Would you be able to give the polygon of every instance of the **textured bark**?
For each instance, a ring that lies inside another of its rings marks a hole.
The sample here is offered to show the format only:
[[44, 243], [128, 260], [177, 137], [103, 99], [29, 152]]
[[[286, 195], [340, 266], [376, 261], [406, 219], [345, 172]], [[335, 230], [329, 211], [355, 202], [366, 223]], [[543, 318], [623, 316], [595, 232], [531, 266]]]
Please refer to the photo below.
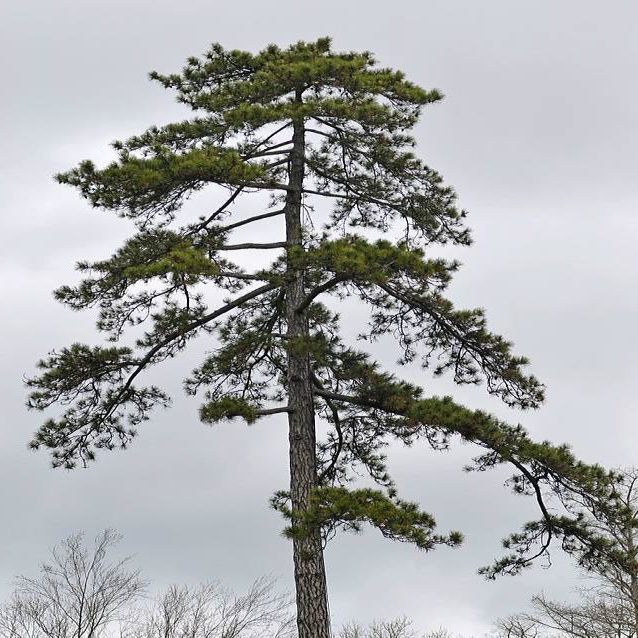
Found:
[[[317, 484], [315, 415], [308, 355], [294, 348], [288, 353], [287, 370], [287, 387], [290, 411], [289, 416], [290, 489], [293, 516], [307, 507], [310, 493]], [[293, 539], [293, 553], [299, 638], [329, 638], [331, 634], [327, 595], [327, 587], [322, 544], [319, 531], [309, 539]], [[301, 246], [303, 237], [302, 214], [302, 192], [304, 173], [305, 147], [303, 122], [298, 121], [294, 123], [293, 144], [289, 183], [291, 189], [287, 194], [285, 207], [286, 237], [289, 246]], [[286, 291], [286, 306], [288, 337], [293, 340], [308, 338], [309, 330], [306, 310], [297, 311], [305, 296], [303, 271], [289, 264], [288, 273], [290, 278]]]
[[[633, 629], [637, 637], [638, 635], [638, 571], [636, 565], [636, 550], [634, 537], [635, 535], [635, 528], [630, 524], [626, 532], [627, 538], [627, 548], [632, 560], [632, 567], [630, 575], [630, 595], [633, 614]], [[634, 506], [633, 505], [630, 501], [630, 506]]]

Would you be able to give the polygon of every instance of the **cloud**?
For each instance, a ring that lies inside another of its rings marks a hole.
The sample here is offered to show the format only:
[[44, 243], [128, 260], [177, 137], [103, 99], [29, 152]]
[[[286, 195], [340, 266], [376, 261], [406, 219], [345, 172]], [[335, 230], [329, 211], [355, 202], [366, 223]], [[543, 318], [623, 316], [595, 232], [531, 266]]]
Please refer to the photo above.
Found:
[[[594, 2], [472, 3], [455, 1], [346, 3], [258, 2], [230, 3], [153, 1], [96, 3], [35, 1], [7, 4], [0, 21], [5, 99], [2, 127], [3, 214], [0, 221], [2, 282], [0, 495], [4, 519], [0, 531], [0, 594], [6, 594], [15, 573], [33, 570], [47, 547], [74, 530], [117, 526], [146, 574], [158, 583], [220, 579], [238, 587], [264, 572], [280, 573], [290, 586], [290, 547], [278, 534], [283, 523], [267, 508], [267, 497], [286, 483], [285, 424], [277, 417], [248, 429], [235, 424], [209, 429], [196, 422], [196, 403], [182, 397], [179, 379], [196, 359], [194, 355], [157, 376], [175, 397], [174, 407], [147, 424], [129, 452], [105, 454], [91, 469], [68, 474], [49, 470], [46, 455], [27, 452], [26, 443], [39, 418], [24, 411], [21, 377], [51, 347], [76, 340], [97, 341], [89, 318], [56, 307], [49, 290], [76, 277], [71, 268], [77, 259], [108, 254], [131, 230], [126, 223], [90, 209], [50, 178], [86, 156], [106, 161], [109, 141], [184, 115], [171, 96], [144, 79], [148, 70], [173, 71], [216, 39], [231, 47], [257, 49], [271, 41], [283, 44], [331, 33], [339, 49], [372, 49], [381, 63], [404, 69], [415, 83], [442, 88], [448, 99], [425, 112], [419, 131], [419, 153], [457, 187], [475, 230], [476, 245], [460, 254], [465, 265], [451, 291], [459, 305], [485, 305], [492, 326], [516, 342], [548, 387], [547, 407], [531, 415], [514, 414], [487, 398], [481, 388], [456, 389], [413, 368], [404, 373], [434, 392], [451, 392], [470, 405], [484, 407], [528, 426], [536, 437], [571, 442], [580, 456], [612, 465], [635, 463], [635, 318], [638, 311], [635, 270], [638, 129], [635, 125], [635, 39], [629, 32], [638, 17], [635, 3], [617, 3], [604, 11]], [[424, 626], [448, 625], [453, 631], [483, 630], [495, 616], [519, 610], [536, 590], [567, 596], [576, 576], [567, 561], [495, 584], [483, 583], [474, 570], [499, 552], [498, 539], [533, 513], [533, 507], [502, 489], [503, 476], [465, 476], [460, 470], [467, 447], [444, 456], [420, 449], [391, 451], [392, 466], [402, 488], [436, 515], [442, 528], [461, 527], [469, 537], [465, 547], [425, 555], [367, 533], [357, 538], [340, 538], [328, 551], [331, 605], [338, 619], [410, 614]], [[391, 346], [383, 343], [377, 354], [390, 367], [396, 358]]]

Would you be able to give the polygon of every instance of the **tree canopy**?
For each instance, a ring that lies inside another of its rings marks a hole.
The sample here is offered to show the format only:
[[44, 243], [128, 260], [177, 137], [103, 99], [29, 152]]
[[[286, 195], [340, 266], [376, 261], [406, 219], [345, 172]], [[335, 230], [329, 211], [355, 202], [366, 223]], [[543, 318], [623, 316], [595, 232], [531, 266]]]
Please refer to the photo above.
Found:
[[[609, 475], [601, 468], [580, 463], [566, 447], [534, 442], [520, 425], [512, 426], [484, 412], [466, 408], [449, 397], [425, 396], [422, 389], [381, 368], [370, 355], [340, 336], [339, 300], [353, 296], [369, 309], [369, 321], [358, 328], [363, 342], [394, 337], [402, 364], [417, 361], [437, 375], [449, 373], [457, 384], [484, 384], [488, 392], [514, 408], [537, 408], [543, 400], [543, 385], [526, 370], [527, 359], [514, 353], [510, 342], [488, 330], [483, 309], [457, 309], [444, 293], [459, 264], [435, 255], [436, 245], [470, 245], [471, 238], [453, 189], [415, 155], [411, 131], [425, 106], [441, 100], [441, 92], [414, 86], [401, 72], [379, 67], [370, 52], [334, 53], [327, 38], [282, 49], [273, 45], [256, 54], [214, 46], [200, 58], [190, 58], [180, 74], [150, 74], [196, 114], [192, 119], [146, 130], [141, 134], [113, 144], [117, 158], [103, 169], [86, 160], [56, 179], [77, 189], [92, 207], [111, 211], [133, 222], [137, 230], [109, 259], [77, 265], [85, 277], [78, 285], [59, 287], [55, 298], [74, 309], [98, 308], [97, 327], [113, 345], [99, 346], [76, 344], [53, 352], [39, 363], [41, 373], [30, 380], [29, 406], [42, 411], [56, 404], [66, 406], [59, 416], [44, 421], [31, 445], [52, 450], [53, 465], [68, 468], [93, 460], [98, 449], [126, 448], [154, 407], [169, 405], [168, 393], [153, 385], [139, 385], [146, 370], [180, 354], [197, 336], [214, 335], [215, 347], [184, 382], [188, 394], [204, 393], [199, 415], [206, 424], [239, 417], [250, 424], [267, 415], [286, 414], [290, 430], [291, 486], [273, 497], [272, 504], [289, 518], [295, 554], [300, 636], [328, 636], [325, 620], [304, 612], [326, 596], [321, 544], [339, 528], [354, 530], [369, 522], [387, 536], [427, 550], [439, 544], [458, 545], [460, 532], [436, 533], [434, 516], [399, 498], [385, 463], [384, 448], [392, 440], [444, 450], [456, 439], [471, 442], [480, 450], [471, 469], [484, 470], [504, 463], [513, 467], [513, 491], [535, 496], [543, 516], [506, 541], [511, 552], [484, 573], [515, 573], [546, 551], [552, 536], [596, 545], [600, 540], [575, 517], [551, 513], [543, 492], [609, 495]], [[216, 208], [189, 222], [181, 217], [183, 202], [213, 184], [227, 193]], [[253, 249], [274, 257], [251, 271], [241, 268], [231, 255]], [[281, 241], [258, 242], [259, 223], [281, 219]], [[361, 468], [381, 489], [351, 487]], [[232, 243], [234, 230], [251, 227], [256, 241]], [[316, 441], [315, 418], [329, 425], [327, 439]], [[128, 328], [145, 327], [134, 343], [124, 342]], [[250, 208], [263, 202], [262, 193], [270, 195], [266, 209]], [[219, 290], [227, 297], [220, 303], [209, 291]]]

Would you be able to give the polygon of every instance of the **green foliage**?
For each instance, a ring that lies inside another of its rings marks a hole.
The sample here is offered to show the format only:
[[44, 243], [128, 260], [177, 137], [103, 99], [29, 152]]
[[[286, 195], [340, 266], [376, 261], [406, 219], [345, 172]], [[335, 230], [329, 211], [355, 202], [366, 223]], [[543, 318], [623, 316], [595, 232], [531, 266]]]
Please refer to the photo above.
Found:
[[209, 183], [235, 185], [259, 179], [265, 173], [260, 164], [250, 164], [242, 160], [238, 153], [231, 149], [215, 148], [193, 149], [178, 155], [157, 146], [152, 150], [153, 156], [148, 158], [137, 158], [124, 149], [120, 154], [119, 161], [112, 163], [103, 170], [97, 170], [91, 160], [84, 161], [76, 169], [56, 175], [59, 183], [78, 187], [83, 196], [95, 207], [119, 211], [123, 216], [141, 220], [141, 225], [146, 225], [151, 214], [162, 212], [169, 220], [182, 203], [185, 196]]
[[135, 264], [124, 269], [121, 275], [134, 281], [145, 280], [170, 273], [177, 276], [184, 275], [197, 276], [204, 275], [213, 276], [219, 273], [218, 267], [206, 256], [203, 250], [199, 250], [185, 242], [181, 242], [156, 261], [149, 264]]
[[305, 252], [303, 265], [322, 274], [327, 272], [342, 276], [348, 281], [353, 281], [369, 287], [382, 283], [386, 284], [403, 275], [422, 282], [424, 286], [440, 289], [444, 288], [450, 280], [452, 273], [458, 269], [459, 264], [455, 262], [447, 262], [443, 259], [425, 260], [423, 250], [394, 244], [386, 239], [370, 242], [358, 235], [348, 235], [332, 241], [325, 239], [319, 242], [316, 249]]
[[28, 407], [41, 411], [57, 403], [71, 405], [60, 419], [47, 419], [30, 443], [33, 450], [44, 446], [52, 450], [54, 466], [74, 467], [77, 459], [84, 463], [95, 458], [95, 449], [105, 449], [124, 448], [136, 434], [136, 427], [148, 418], [149, 409], [157, 405], [168, 405], [168, 398], [158, 387], [138, 388], [132, 384], [140, 364], [133, 357], [130, 348], [93, 348], [80, 344], [73, 344], [39, 362], [38, 367], [45, 371], [38, 379], [26, 381], [29, 387], [36, 388], [29, 396]]
[[[349, 481], [349, 465], [362, 464], [377, 482], [387, 487], [390, 495], [394, 495], [394, 486], [387, 476], [383, 457], [378, 455], [379, 442], [389, 435], [409, 446], [422, 439], [435, 449], [447, 449], [453, 436], [483, 448], [486, 452], [476, 457], [466, 471], [483, 471], [501, 464], [510, 464], [517, 471], [508, 481], [515, 493], [535, 496], [541, 506], [543, 518], [526, 524], [520, 532], [512, 535], [503, 543], [509, 554], [479, 572], [490, 578], [503, 574], [514, 574], [531, 565], [532, 549], [539, 546], [539, 555], [545, 555], [552, 539], [561, 539], [563, 549], [591, 560], [613, 550], [598, 528], [577, 515], [557, 516], [549, 512], [544, 502], [543, 486], [549, 489], [562, 505], [575, 498], [596, 503], [597, 512], [621, 512], [615, 488], [615, 476], [599, 466], [586, 464], [578, 460], [567, 446], [533, 441], [521, 426], [511, 426], [482, 411], [471, 410], [454, 402], [451, 397], [422, 397], [421, 389], [379, 371], [365, 354], [346, 349], [341, 352], [340, 363], [332, 366], [342, 390], [338, 393], [318, 390], [319, 395], [340, 406], [338, 419], [328, 411], [323, 414], [341, 430], [341, 436], [329, 438], [328, 443], [321, 448], [322, 467], [330, 469], [327, 474], [332, 480]], [[342, 461], [330, 465], [337, 448]]]
[[423, 550], [430, 550], [440, 544], [455, 546], [462, 542], [462, 534], [456, 531], [444, 536], [433, 533], [436, 523], [431, 515], [420, 510], [416, 504], [389, 497], [377, 490], [369, 489], [349, 490], [343, 487], [322, 487], [314, 490], [311, 495], [309, 507], [301, 512], [295, 514], [286, 503], [289, 494], [282, 492], [277, 493], [270, 503], [293, 523], [285, 531], [285, 535], [291, 538], [302, 538], [312, 535], [314, 530], [319, 529], [327, 536], [338, 527], [353, 532], [359, 532], [364, 522], [376, 527], [385, 537], [413, 544]]
[[320, 277], [332, 273], [334, 284], [331, 289], [336, 292], [344, 288], [371, 306], [372, 314], [368, 329], [360, 334], [364, 339], [373, 340], [387, 333], [396, 337], [402, 352], [401, 362], [413, 361], [421, 351], [423, 367], [429, 367], [432, 355], [436, 354], [435, 375], [452, 369], [456, 383], [478, 383], [483, 376], [490, 392], [502, 398], [506, 403], [524, 408], [536, 407], [543, 401], [543, 386], [534, 376], [524, 374], [523, 367], [528, 363], [527, 358], [512, 356], [510, 343], [487, 330], [484, 312], [480, 309], [458, 311], [442, 294], [459, 264], [440, 259], [426, 260], [421, 249], [411, 249], [404, 244], [395, 245], [383, 239], [372, 243], [358, 236], [348, 235], [335, 241], [322, 240], [316, 249], [305, 253], [305, 266]]
[[[285, 51], [274, 45], [255, 55], [238, 50], [226, 51], [217, 43], [200, 59], [194, 57], [189, 59], [181, 74], [163, 75], [153, 71], [149, 77], [177, 91], [178, 100], [197, 110], [219, 114], [220, 120], [237, 129], [247, 126], [260, 127], [270, 122], [291, 118], [291, 109], [302, 108], [299, 114], [307, 118], [320, 116], [355, 119], [372, 125], [377, 120], [382, 127], [408, 127], [414, 124], [420, 106], [441, 99], [439, 91], [426, 91], [406, 81], [402, 73], [385, 69], [374, 69], [374, 59], [370, 53], [335, 54], [331, 50], [329, 38], [322, 38], [313, 43], [300, 42]], [[313, 96], [300, 107], [296, 107], [287, 99], [287, 95], [303, 87]], [[392, 106], [382, 104], [376, 99], [379, 94], [391, 101]]]
[[205, 423], [213, 424], [225, 419], [232, 419], [237, 417], [241, 417], [249, 424], [254, 423], [258, 417], [257, 409], [244, 400], [234, 397], [227, 396], [217, 401], [208, 401], [200, 407], [200, 419]]

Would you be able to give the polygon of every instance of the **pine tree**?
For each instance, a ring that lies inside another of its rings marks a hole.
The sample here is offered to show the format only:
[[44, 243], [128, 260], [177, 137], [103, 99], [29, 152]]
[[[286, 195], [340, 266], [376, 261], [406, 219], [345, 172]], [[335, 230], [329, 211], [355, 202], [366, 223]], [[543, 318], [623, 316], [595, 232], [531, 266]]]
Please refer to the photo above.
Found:
[[[470, 235], [452, 189], [414, 155], [411, 132], [424, 106], [441, 100], [441, 93], [411, 84], [401, 72], [377, 67], [371, 53], [335, 53], [327, 37], [283, 50], [273, 45], [256, 54], [214, 46], [201, 58], [191, 58], [179, 75], [150, 74], [197, 115], [190, 120], [155, 128], [114, 145], [118, 158], [103, 169], [86, 160], [56, 179], [77, 189], [93, 207], [112, 211], [136, 223], [136, 233], [107, 260], [77, 264], [86, 277], [79, 285], [58, 288], [56, 298], [73, 309], [99, 308], [98, 329], [118, 343], [128, 327], [149, 326], [133, 346], [92, 347], [78, 343], [51, 353], [39, 364], [41, 375], [30, 380], [30, 407], [41, 410], [60, 403], [66, 411], [42, 424], [30, 445], [52, 449], [53, 466], [69, 468], [95, 459], [96, 450], [127, 446], [154, 406], [169, 404], [168, 394], [158, 387], [136, 385], [146, 370], [180, 353], [199, 335], [215, 335], [215, 348], [185, 382], [187, 393], [206, 392], [199, 416], [206, 424], [239, 417], [249, 424], [266, 415], [285, 414], [289, 425], [290, 489], [275, 494], [271, 503], [287, 517], [292, 541], [300, 638], [327, 638], [330, 634], [323, 546], [338, 528], [355, 531], [368, 522], [387, 537], [412, 543], [422, 550], [461, 542], [461, 533], [437, 534], [433, 516], [400, 499], [385, 465], [384, 446], [392, 439], [408, 444], [420, 441], [439, 451], [457, 437], [484, 449], [473, 465], [479, 471], [505, 462], [514, 465], [513, 490], [536, 495], [544, 517], [507, 542], [514, 551], [485, 574], [513, 573], [530, 564], [532, 547], [539, 543], [544, 554], [552, 537], [586, 536], [575, 520], [553, 517], [544, 505], [542, 490], [605, 490], [606, 472], [579, 463], [566, 448], [534, 443], [520, 426], [510, 426], [485, 413], [464, 408], [448, 397], [424, 397], [421, 389], [394, 376], [341, 338], [334, 301], [353, 296], [370, 309], [370, 322], [359, 331], [365, 341], [393, 335], [403, 363], [418, 360], [436, 374], [449, 373], [458, 384], [485, 382], [487, 390], [515, 408], [535, 408], [543, 401], [543, 384], [525, 372], [526, 359], [512, 354], [511, 343], [487, 330], [483, 310], [458, 310], [443, 294], [459, 263], [432, 256], [437, 244], [470, 245]], [[188, 223], [178, 220], [183, 201], [211, 184], [227, 191], [216, 210]], [[283, 226], [280, 242], [232, 243], [233, 230], [247, 226], [257, 233], [264, 220]], [[234, 250], [276, 255], [259, 270], [247, 272], [230, 259]], [[347, 487], [362, 468], [381, 489]], [[264, 211], [247, 208], [262, 193], [271, 197]], [[209, 290], [223, 290], [228, 299], [212, 308]], [[316, 418], [329, 426], [327, 439], [316, 441]], [[237, 218], [237, 204], [251, 215]]]

